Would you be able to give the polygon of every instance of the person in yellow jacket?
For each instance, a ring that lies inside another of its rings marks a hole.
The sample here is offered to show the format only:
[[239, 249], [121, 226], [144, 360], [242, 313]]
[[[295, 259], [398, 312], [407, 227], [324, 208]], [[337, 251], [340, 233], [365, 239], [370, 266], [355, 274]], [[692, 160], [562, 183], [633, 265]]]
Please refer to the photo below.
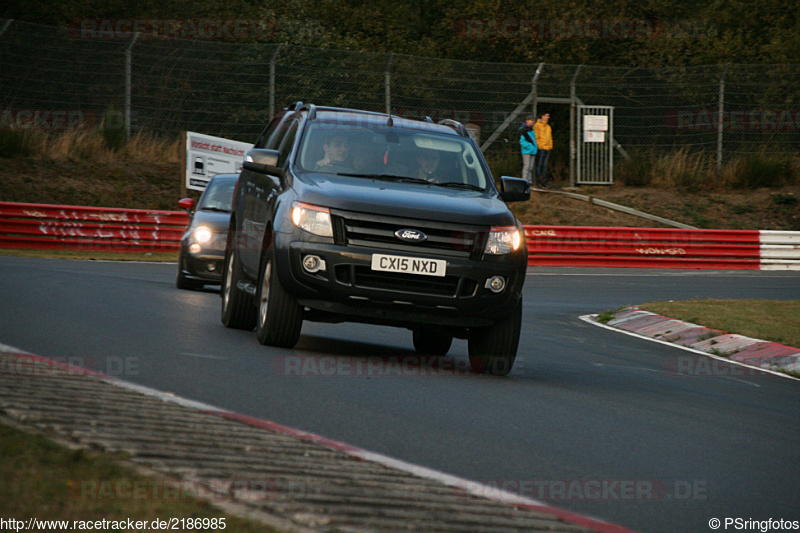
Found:
[[533, 127], [538, 149], [536, 159], [535, 170], [536, 182], [539, 186], [548, 187], [547, 172], [547, 167], [549, 158], [553, 145], [552, 129], [549, 123], [550, 113], [541, 113]]

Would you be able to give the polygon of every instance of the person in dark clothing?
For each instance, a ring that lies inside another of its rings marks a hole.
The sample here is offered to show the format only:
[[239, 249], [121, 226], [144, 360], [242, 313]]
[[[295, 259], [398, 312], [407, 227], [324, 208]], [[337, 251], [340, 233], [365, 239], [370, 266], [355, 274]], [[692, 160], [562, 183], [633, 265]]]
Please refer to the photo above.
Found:
[[519, 140], [523, 162], [522, 171], [522, 178], [533, 184], [532, 179], [532, 175], [537, 148], [535, 136], [533, 128], [536, 118], [534, 115], [528, 115], [523, 124], [519, 129], [520, 136]]

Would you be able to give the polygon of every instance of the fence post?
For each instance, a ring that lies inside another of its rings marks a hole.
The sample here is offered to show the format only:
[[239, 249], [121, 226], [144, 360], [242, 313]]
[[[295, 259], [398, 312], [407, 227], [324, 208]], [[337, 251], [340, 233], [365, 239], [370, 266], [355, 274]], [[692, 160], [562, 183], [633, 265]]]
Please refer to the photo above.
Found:
[[385, 106], [387, 114], [391, 114], [391, 70], [394, 54], [390, 53], [385, 72]]
[[[7, 19], [5, 23], [3, 25], [2, 29], [0, 29], [0, 38], [4, 34], [9, 27], [13, 21], [13, 19]], [[1, 61], [0, 64], [2, 64]]]
[[275, 110], [275, 63], [278, 55], [284, 43], [279, 43], [270, 61], [269, 68], [269, 121], [274, 116]]
[[537, 85], [538, 79], [543, 69], [545, 63], [543, 62], [539, 64], [532, 80], [532, 99], [533, 97], [532, 111], [533, 115], [538, 116], [538, 98]]
[[532, 90], [522, 101], [506, 118], [501, 124], [488, 138], [480, 147], [481, 151], [485, 153], [493, 143], [500, 135], [516, 118], [520, 113], [524, 113], [526, 107], [533, 102], [532, 106], [535, 106], [536, 98], [536, 83], [545, 63], [540, 63], [532, 79]]
[[730, 64], [726, 64], [720, 77], [719, 84], [718, 109], [718, 122], [717, 126], [718, 130], [717, 149], [717, 173], [721, 172], [723, 159], [723, 135], [724, 125], [723, 121], [724, 105], [724, 94], [725, 80]]
[[132, 73], [132, 49], [140, 34], [139, 32], [135, 32], [131, 41], [125, 50], [125, 93], [124, 114], [126, 142], [130, 141], [131, 115]]
[[2, 36], [11, 24], [13, 21], [13, 19], [7, 19], [5, 23], [0, 31], [0, 37]]
[[570, 83], [570, 123], [572, 130], [570, 137], [570, 186], [574, 187], [576, 183], [576, 173], [577, 143], [581, 142], [582, 136], [581, 125], [576, 123], [578, 119], [576, 115], [577, 100], [576, 85], [576, 80], [583, 65], [578, 65]]

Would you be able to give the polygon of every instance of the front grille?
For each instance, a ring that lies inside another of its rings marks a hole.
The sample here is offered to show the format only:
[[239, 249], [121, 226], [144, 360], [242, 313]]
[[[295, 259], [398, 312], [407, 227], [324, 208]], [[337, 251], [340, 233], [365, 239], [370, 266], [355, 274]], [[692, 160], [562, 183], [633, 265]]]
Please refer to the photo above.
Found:
[[473, 280], [451, 276], [437, 277], [378, 271], [373, 271], [368, 266], [340, 265], [336, 268], [335, 274], [338, 282], [360, 288], [373, 289], [398, 292], [451, 297], [466, 297], [474, 294], [477, 285]]
[[[395, 252], [416, 253], [430, 253], [441, 256], [480, 259], [486, 243], [487, 231], [483, 227], [426, 221], [396, 217], [344, 212], [331, 210], [335, 242], [340, 245], [371, 247]], [[425, 241], [417, 243], [408, 243], [400, 240], [395, 236], [395, 232], [403, 229], [413, 229], [425, 233], [427, 237]]]

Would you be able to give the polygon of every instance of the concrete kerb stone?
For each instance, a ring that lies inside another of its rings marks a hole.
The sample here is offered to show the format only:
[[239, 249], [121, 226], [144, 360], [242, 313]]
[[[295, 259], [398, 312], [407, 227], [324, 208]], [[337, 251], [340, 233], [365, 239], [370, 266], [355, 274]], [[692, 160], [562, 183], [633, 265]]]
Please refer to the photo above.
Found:
[[674, 344], [716, 356], [721, 355], [730, 360], [748, 366], [763, 370], [791, 372], [800, 372], [800, 348], [793, 347], [735, 334], [727, 334], [720, 331], [658, 315], [635, 307], [628, 307], [613, 313], [613, 318], [604, 325], [613, 329], [621, 329], [648, 338]]
[[[439, 531], [585, 531], [624, 532], [629, 530], [604, 521], [557, 508], [543, 502], [408, 463], [264, 420], [256, 419], [88, 371], [15, 350], [0, 344], [0, 418], [19, 427], [47, 433], [78, 447], [127, 453], [127, 463], [165, 477], [210, 497], [210, 502], [230, 513], [255, 518], [285, 531], [375, 531], [398, 530]], [[245, 483], [241, 490], [221, 490], [220, 480]]]

